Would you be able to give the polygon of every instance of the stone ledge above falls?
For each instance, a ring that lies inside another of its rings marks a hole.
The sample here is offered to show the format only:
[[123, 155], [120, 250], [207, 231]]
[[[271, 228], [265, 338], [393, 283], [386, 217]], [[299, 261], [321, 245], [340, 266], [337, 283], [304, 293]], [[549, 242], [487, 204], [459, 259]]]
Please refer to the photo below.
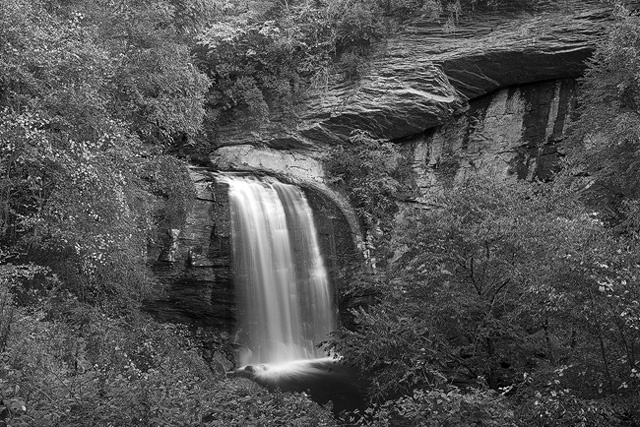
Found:
[[[497, 21], [485, 36], [459, 41], [434, 52], [445, 73], [460, 95], [469, 100], [477, 98], [493, 92], [501, 88], [517, 85], [580, 76], [585, 68], [585, 61], [592, 55], [596, 43], [603, 35], [607, 25], [611, 24], [611, 9], [606, 7], [587, 7], [600, 2], [584, 1], [583, 5], [586, 9], [564, 14], [550, 13], [530, 18], [519, 18], [510, 23], [501, 25]], [[484, 26], [492, 20], [488, 16]]]
[[403, 33], [390, 40], [372, 64], [368, 73], [356, 84], [338, 83], [322, 93], [311, 93], [295, 113], [275, 112], [269, 122], [256, 129], [256, 123], [238, 123], [220, 130], [218, 139], [223, 145], [261, 144], [280, 149], [311, 149], [344, 141], [353, 129], [367, 130], [376, 137], [394, 139], [415, 135], [445, 123], [468, 108], [468, 101], [508, 86], [578, 76], [584, 71], [585, 63], [611, 19], [611, 8], [596, 0], [566, 0], [566, 10], [547, 11], [535, 16], [505, 14], [489, 11], [468, 14], [453, 33], [445, 33], [440, 25], [426, 23], [418, 20], [408, 24]]
[[321, 159], [322, 152], [314, 150], [279, 150], [267, 147], [258, 147], [250, 145], [239, 145], [222, 147], [213, 152], [210, 159], [213, 168], [222, 171], [242, 172], [253, 173], [257, 175], [265, 174], [274, 176], [286, 182], [294, 184], [321, 194], [339, 209], [348, 225], [355, 246], [360, 242], [360, 225], [354, 211], [346, 197], [331, 189], [325, 182], [325, 174]]

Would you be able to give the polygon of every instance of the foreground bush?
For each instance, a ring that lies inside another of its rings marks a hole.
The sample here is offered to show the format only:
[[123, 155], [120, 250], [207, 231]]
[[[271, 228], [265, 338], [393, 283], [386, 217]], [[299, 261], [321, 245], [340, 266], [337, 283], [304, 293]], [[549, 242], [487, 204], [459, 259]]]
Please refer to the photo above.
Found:
[[453, 386], [445, 390], [436, 389], [430, 390], [415, 390], [411, 395], [388, 401], [381, 405], [375, 405], [370, 408], [360, 417], [352, 416], [351, 421], [365, 427], [408, 427], [412, 426], [429, 427], [451, 426], [460, 427], [482, 426], [505, 427], [515, 427], [514, 414], [505, 398], [491, 391], [474, 389], [463, 392]]
[[640, 388], [638, 369], [640, 274], [636, 237], [613, 235], [602, 221], [579, 202], [572, 188], [477, 178], [460, 184], [455, 191], [433, 197], [431, 209], [406, 210], [399, 218], [391, 240], [396, 259], [388, 270], [374, 281], [363, 279], [359, 286], [371, 288], [379, 295], [377, 303], [353, 312], [355, 326], [337, 333], [333, 347], [349, 362], [372, 375], [372, 398], [384, 401], [399, 396], [406, 396], [380, 409], [391, 414], [405, 414], [401, 408], [421, 408], [414, 413], [426, 418], [414, 425], [425, 425], [437, 419], [429, 399], [414, 399], [416, 391], [425, 390], [425, 396], [452, 383], [462, 386], [461, 403], [486, 387], [497, 392], [504, 390], [512, 409], [540, 420], [540, 425], [615, 425], [633, 419], [625, 413], [635, 413], [633, 398]]
[[204, 362], [196, 342], [186, 328], [173, 325], [163, 325], [138, 315], [116, 318], [107, 316], [104, 312], [81, 302], [69, 294], [58, 294], [36, 306], [18, 308], [12, 303], [10, 294], [6, 292], [10, 281], [3, 279], [2, 322], [3, 330], [10, 330], [0, 357], [2, 364], [0, 371], [0, 425], [44, 427], [125, 426], [247, 426], [277, 425], [298, 426], [334, 426], [331, 412], [320, 407], [301, 394], [270, 393], [247, 380], [226, 380], [223, 372], [213, 370]]

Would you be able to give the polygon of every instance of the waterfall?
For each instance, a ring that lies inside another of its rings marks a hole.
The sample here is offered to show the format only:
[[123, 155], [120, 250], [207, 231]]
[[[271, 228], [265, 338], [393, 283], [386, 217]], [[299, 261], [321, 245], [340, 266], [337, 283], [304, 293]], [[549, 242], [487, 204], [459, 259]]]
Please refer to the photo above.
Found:
[[299, 360], [311, 360], [325, 355], [316, 345], [327, 339], [327, 334], [336, 328], [337, 316], [327, 272], [321, 255], [311, 209], [304, 194], [299, 188], [272, 180], [268, 182], [246, 177], [226, 176], [223, 180], [228, 183], [230, 204], [235, 288], [238, 296], [239, 316], [238, 342], [245, 350], [240, 356], [240, 365], [263, 363], [278, 364]]

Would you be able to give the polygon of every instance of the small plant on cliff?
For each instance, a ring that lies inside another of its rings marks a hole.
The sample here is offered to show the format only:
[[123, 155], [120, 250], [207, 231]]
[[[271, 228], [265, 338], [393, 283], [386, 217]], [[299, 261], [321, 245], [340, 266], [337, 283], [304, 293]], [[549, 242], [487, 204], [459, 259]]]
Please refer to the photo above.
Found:
[[640, 230], [637, 226], [640, 216], [634, 207], [640, 198], [640, 17], [618, 3], [616, 21], [609, 29], [607, 36], [599, 43], [594, 55], [588, 62], [588, 68], [582, 81], [582, 93], [579, 111], [581, 116], [572, 131], [570, 164], [574, 169], [574, 175], [588, 175], [593, 178], [585, 194], [587, 200], [607, 215], [611, 222], [636, 233]]
[[325, 171], [329, 177], [330, 183], [345, 191], [355, 207], [356, 212], [368, 230], [374, 230], [379, 227], [386, 228], [397, 209], [396, 202], [397, 193], [402, 187], [397, 178], [400, 159], [400, 154], [397, 148], [393, 143], [370, 136], [366, 131], [354, 131], [349, 140], [349, 144], [337, 147], [330, 151], [324, 160]]

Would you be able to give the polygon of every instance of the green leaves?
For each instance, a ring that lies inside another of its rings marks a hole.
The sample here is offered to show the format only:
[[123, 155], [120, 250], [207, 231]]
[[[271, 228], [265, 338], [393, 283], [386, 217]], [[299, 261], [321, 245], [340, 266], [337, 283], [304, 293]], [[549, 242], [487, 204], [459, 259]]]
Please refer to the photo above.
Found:
[[584, 199], [606, 215], [604, 219], [620, 226], [627, 232], [635, 232], [638, 227], [628, 225], [637, 220], [633, 211], [627, 210], [627, 204], [632, 203], [640, 197], [638, 180], [640, 168], [640, 110], [640, 87], [637, 82], [640, 75], [640, 17], [618, 4], [616, 20], [598, 46], [582, 81], [582, 92], [579, 110], [580, 116], [568, 145], [570, 149], [569, 163], [574, 169], [574, 174], [591, 176], [590, 182], [583, 192]]
[[[377, 303], [354, 313], [354, 330], [343, 330], [334, 344], [346, 360], [372, 373], [377, 388], [391, 397], [397, 391], [410, 394], [410, 390], [436, 390], [448, 381], [473, 386], [466, 399], [483, 387], [517, 389], [525, 403], [521, 408], [525, 418], [533, 413], [548, 425], [565, 416], [598, 424], [612, 415], [611, 405], [593, 398], [616, 395], [632, 397], [629, 390], [640, 385], [636, 380], [640, 336], [637, 326], [640, 270], [634, 240], [611, 234], [597, 215], [583, 207], [572, 189], [559, 184], [545, 185], [477, 177], [433, 198], [430, 209], [405, 209], [396, 222], [389, 245], [397, 256], [374, 288], [379, 295]], [[413, 418], [424, 412], [401, 411], [406, 406], [423, 408], [431, 402], [406, 398], [373, 411], [384, 421], [396, 417]], [[548, 383], [554, 387], [547, 406], [528, 406], [530, 395]], [[516, 422], [511, 413], [500, 411], [494, 415], [502, 422]], [[439, 418], [434, 412], [420, 422], [425, 425]], [[578, 409], [582, 403], [595, 409], [581, 413]]]
[[373, 230], [377, 227], [387, 227], [386, 223], [396, 211], [397, 194], [402, 187], [397, 179], [400, 154], [396, 146], [389, 142], [372, 138], [364, 131], [354, 131], [350, 138], [350, 144], [346, 146], [340, 146], [332, 150], [326, 157], [324, 161], [325, 170], [330, 179], [330, 183], [346, 191], [355, 207], [356, 212], [363, 222], [366, 228]]

